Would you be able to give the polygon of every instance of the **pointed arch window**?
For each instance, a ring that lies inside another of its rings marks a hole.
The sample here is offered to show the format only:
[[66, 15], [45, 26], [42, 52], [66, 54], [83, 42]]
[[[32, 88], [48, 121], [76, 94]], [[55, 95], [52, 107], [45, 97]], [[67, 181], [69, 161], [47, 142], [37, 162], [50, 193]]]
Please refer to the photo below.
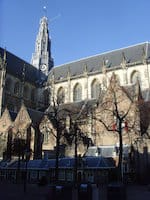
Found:
[[101, 92], [101, 87], [98, 81], [99, 80], [94, 79], [91, 85], [91, 98], [95, 98], [95, 99], [99, 98], [99, 96]]
[[131, 75], [131, 82], [132, 84], [136, 84], [138, 80], [140, 84], [141, 83], [141, 79], [139, 71], [133, 71], [133, 73]]
[[43, 144], [44, 142], [44, 144], [48, 144], [50, 137], [50, 132], [49, 131], [45, 131], [44, 136], [43, 134], [44, 138]]
[[26, 86], [24, 86], [24, 90], [23, 93], [24, 98], [28, 99], [30, 94], [29, 88], [26, 84]]
[[12, 85], [12, 81], [9, 77], [7, 80], [6, 78], [5, 88], [7, 92], [10, 92], [11, 90]]
[[48, 106], [49, 104], [49, 90], [48, 89], [44, 91], [43, 94], [44, 102], [45, 106]]
[[57, 96], [57, 101], [60, 105], [61, 104], [65, 103], [65, 92], [63, 87], [61, 87], [58, 89]]
[[117, 82], [120, 86], [120, 78], [118, 74], [115, 74], [116, 84]]
[[15, 95], [19, 95], [20, 91], [20, 86], [19, 82], [16, 82], [14, 86], [14, 93]]
[[34, 103], [35, 99], [35, 89], [32, 89], [31, 92], [31, 101], [33, 101]]
[[74, 88], [73, 93], [73, 101], [78, 102], [76, 101], [81, 101], [82, 99], [82, 86], [78, 83], [77, 83]]

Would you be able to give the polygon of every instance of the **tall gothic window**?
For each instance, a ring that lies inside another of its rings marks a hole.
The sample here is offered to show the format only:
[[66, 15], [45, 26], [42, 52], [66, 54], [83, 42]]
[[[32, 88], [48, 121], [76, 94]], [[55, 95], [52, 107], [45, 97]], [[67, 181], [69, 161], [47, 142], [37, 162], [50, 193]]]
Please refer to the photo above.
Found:
[[120, 85], [120, 79], [119, 75], [115, 74], [117, 83]]
[[99, 82], [95, 79], [94, 79], [91, 85], [91, 98], [95, 98], [95, 99], [99, 98], [100, 92], [101, 92], [101, 88]]
[[46, 131], [44, 134], [44, 142], [43, 140], [44, 144], [47, 144], [49, 141], [50, 136], [50, 132]]
[[58, 89], [57, 96], [57, 101], [59, 104], [63, 104], [65, 101], [65, 93], [63, 87], [61, 87]]
[[77, 102], [75, 101], [81, 101], [82, 99], [82, 86], [78, 83], [77, 83], [74, 88], [73, 93], [73, 101]]
[[30, 94], [29, 88], [26, 84], [26, 86], [24, 86], [24, 91], [23, 92], [25, 93], [23, 94], [26, 99], [28, 99]]
[[134, 71], [131, 75], [131, 83], [134, 84], [138, 81], [141, 82], [140, 73], [138, 71]]
[[10, 92], [11, 90], [12, 85], [12, 81], [9, 77], [6, 81], [5, 86], [6, 91]]
[[15, 95], [19, 95], [20, 91], [20, 86], [19, 82], [16, 82], [14, 86], [14, 93]]
[[35, 89], [32, 89], [31, 92], [31, 101], [33, 101], [34, 103], [35, 99]]
[[43, 93], [44, 102], [45, 106], [48, 106], [49, 104], [49, 90], [45, 90]]

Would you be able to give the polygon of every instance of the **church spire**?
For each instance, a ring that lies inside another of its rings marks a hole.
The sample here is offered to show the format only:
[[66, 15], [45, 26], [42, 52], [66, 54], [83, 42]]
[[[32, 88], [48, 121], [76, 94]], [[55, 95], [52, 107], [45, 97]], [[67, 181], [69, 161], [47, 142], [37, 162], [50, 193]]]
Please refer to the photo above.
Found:
[[33, 65], [40, 71], [41, 79], [45, 79], [43, 78], [48, 75], [48, 73], [53, 66], [53, 60], [51, 56], [51, 41], [49, 37], [48, 22], [48, 20], [46, 16], [45, 16], [40, 19], [40, 24], [39, 31], [37, 35], [35, 46], [35, 51], [32, 56], [31, 63]]

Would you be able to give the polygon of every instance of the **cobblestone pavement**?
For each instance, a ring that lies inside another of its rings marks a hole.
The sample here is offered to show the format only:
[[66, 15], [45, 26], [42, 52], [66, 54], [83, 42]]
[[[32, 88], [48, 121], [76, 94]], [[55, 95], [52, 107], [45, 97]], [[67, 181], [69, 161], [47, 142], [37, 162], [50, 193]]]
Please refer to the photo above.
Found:
[[132, 186], [128, 186], [127, 191], [127, 200], [150, 200], [150, 189], [147, 185], [143, 186], [135, 185], [137, 186], [133, 185]]
[[[150, 200], [150, 188], [146, 185], [130, 185], [126, 187], [126, 200]], [[107, 190], [105, 186], [101, 192], [100, 191], [100, 196], [99, 200], [107, 200]]]
[[26, 192], [24, 192], [24, 186], [21, 184], [0, 184], [0, 200], [46, 200], [46, 196], [48, 192], [48, 187], [40, 187], [37, 185], [27, 185]]
[[[40, 187], [37, 185], [27, 185], [27, 189], [25, 193], [23, 185], [19, 184], [5, 184], [0, 183], [0, 200], [51, 200], [48, 196], [49, 190], [49, 186]], [[149, 186], [145, 186], [133, 185], [127, 187], [127, 199], [125, 200], [150, 200], [150, 191], [148, 187]], [[92, 197], [93, 195], [93, 200], [107, 200], [107, 191], [106, 187], [100, 188], [100, 194], [97, 190], [95, 186], [93, 190], [94, 191]], [[75, 194], [78, 192], [76, 190], [73, 195], [73, 200], [76, 200]], [[68, 200], [70, 199], [65, 199]]]

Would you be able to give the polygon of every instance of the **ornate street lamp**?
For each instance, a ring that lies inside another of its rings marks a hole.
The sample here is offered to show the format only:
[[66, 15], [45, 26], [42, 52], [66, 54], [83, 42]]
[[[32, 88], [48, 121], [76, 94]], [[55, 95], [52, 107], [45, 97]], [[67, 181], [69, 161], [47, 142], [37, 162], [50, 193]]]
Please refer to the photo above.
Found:
[[27, 172], [28, 166], [28, 162], [30, 159], [30, 158], [32, 151], [31, 149], [27, 149], [24, 151], [25, 159], [25, 166], [24, 179], [24, 193], [26, 193], [27, 189]]

